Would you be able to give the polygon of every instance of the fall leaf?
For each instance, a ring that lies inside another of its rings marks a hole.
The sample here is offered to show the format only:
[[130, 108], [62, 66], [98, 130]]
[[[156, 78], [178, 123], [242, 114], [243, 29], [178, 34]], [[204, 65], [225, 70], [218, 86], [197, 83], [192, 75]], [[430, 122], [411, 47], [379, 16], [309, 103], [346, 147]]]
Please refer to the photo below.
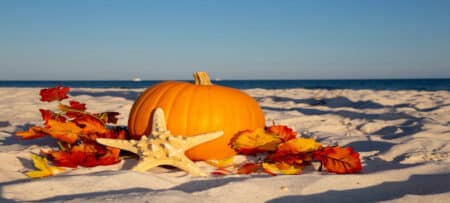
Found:
[[48, 163], [47, 159], [45, 157], [41, 157], [37, 155], [32, 154], [32, 159], [34, 166], [37, 170], [27, 172], [26, 175], [32, 178], [40, 178], [55, 175], [59, 173], [64, 172], [64, 169], [59, 167], [53, 166], [49, 166]]
[[46, 125], [47, 125], [48, 121], [49, 120], [51, 119], [56, 120], [61, 122], [65, 122], [66, 120], [66, 118], [65, 117], [55, 113], [56, 112], [50, 111], [52, 110], [39, 109], [40, 112], [43, 120], [44, 120]]
[[120, 114], [117, 112], [102, 112], [104, 113], [95, 114], [93, 115], [97, 117], [101, 120], [106, 123], [109, 123], [116, 124], [118, 120], [117, 116]]
[[78, 166], [88, 167], [92, 167], [100, 165], [109, 165], [114, 164], [120, 161], [119, 153], [120, 155], [120, 149], [115, 148], [111, 147], [107, 147], [93, 143], [91, 144], [82, 143], [71, 148], [70, 151], [52, 151], [47, 153], [50, 157], [56, 166], [61, 166], [75, 168]]
[[274, 134], [278, 136], [285, 142], [290, 140], [296, 138], [297, 134], [290, 128], [286, 126], [282, 125], [272, 125], [274, 126], [267, 127], [266, 131], [269, 133]]
[[325, 168], [326, 168], [328, 172], [333, 172], [339, 174], [357, 173], [361, 171], [362, 168], [359, 156], [359, 153], [354, 151], [350, 146], [345, 148], [337, 146], [338, 147], [326, 147], [314, 152], [314, 159], [320, 161]]
[[68, 122], [62, 122], [55, 120], [48, 120], [48, 127], [41, 130], [45, 133], [56, 139], [71, 144], [75, 143], [78, 139], [82, 129], [75, 124], [76, 123]]
[[86, 104], [78, 102], [78, 101], [71, 100], [70, 102], [69, 100], [69, 105], [71, 106], [68, 106], [72, 109], [75, 109], [81, 111], [85, 111], [86, 109]]
[[242, 131], [238, 133], [231, 139], [230, 144], [233, 149], [238, 152], [242, 154], [255, 154], [261, 152], [276, 151], [277, 147], [282, 141], [279, 137], [265, 132], [264, 129], [259, 128], [255, 130], [250, 130]]
[[280, 155], [294, 154], [310, 152], [320, 149], [322, 146], [321, 144], [316, 142], [314, 139], [306, 138], [297, 138], [288, 141], [279, 145], [277, 149], [276, 153]]
[[229, 158], [218, 160], [206, 160], [205, 162], [208, 164], [217, 168], [225, 168], [233, 165], [234, 159], [234, 157], [229, 157]]
[[70, 90], [69, 87], [65, 87], [58, 86], [51, 88], [43, 89], [40, 91], [41, 101], [51, 102], [54, 101], [60, 101], [64, 99], [68, 98], [67, 94], [69, 91]]
[[107, 152], [100, 156], [95, 152], [73, 151], [68, 152], [56, 151], [50, 153], [50, 157], [52, 158], [53, 162], [56, 166], [61, 166], [75, 168], [78, 166], [88, 167], [92, 167], [100, 165], [109, 165], [117, 163], [120, 161], [119, 155], [120, 151], [119, 149], [113, 149], [105, 151]]
[[84, 112], [86, 109], [86, 104], [81, 103], [77, 101], [71, 100], [70, 102], [69, 100], [69, 105], [67, 105], [60, 103], [58, 105], [58, 109], [62, 111], [63, 112], [73, 112], [84, 113]]
[[228, 170], [221, 168], [218, 169], [210, 173], [213, 175], [216, 175], [221, 176], [228, 175], [232, 174], [232, 172]]
[[300, 165], [293, 164], [289, 164], [285, 162], [281, 162], [269, 163], [264, 162], [263, 164], [262, 162], [262, 166], [265, 172], [271, 175], [281, 175], [279, 174], [286, 175], [296, 175], [301, 173], [303, 167]]
[[33, 126], [28, 129], [28, 131], [26, 131], [16, 132], [16, 135], [22, 137], [22, 139], [26, 140], [31, 139], [39, 138], [40, 137], [44, 137], [46, 135], [43, 131], [43, 128], [38, 126]]
[[79, 151], [72, 152], [60, 151], [52, 151], [54, 152], [49, 152], [49, 155], [53, 162], [55, 166], [61, 166], [65, 167], [76, 168], [79, 164], [83, 162], [87, 162], [88, 160], [87, 155], [93, 153], [87, 153]]
[[82, 133], [86, 135], [98, 133], [99, 134], [103, 134], [107, 132], [107, 130], [104, 123], [97, 118], [89, 114], [81, 114], [83, 115], [79, 116], [72, 121], [82, 127]]
[[285, 162], [291, 164], [303, 164], [304, 162], [308, 162], [312, 160], [312, 154], [310, 153], [321, 148], [321, 144], [312, 139], [302, 138], [297, 138], [288, 141], [279, 145], [276, 152], [268, 155], [268, 160], [275, 162]]
[[260, 170], [261, 166], [262, 165], [255, 163], [249, 162], [244, 164], [239, 167], [237, 173], [240, 174], [248, 174], [256, 172]]

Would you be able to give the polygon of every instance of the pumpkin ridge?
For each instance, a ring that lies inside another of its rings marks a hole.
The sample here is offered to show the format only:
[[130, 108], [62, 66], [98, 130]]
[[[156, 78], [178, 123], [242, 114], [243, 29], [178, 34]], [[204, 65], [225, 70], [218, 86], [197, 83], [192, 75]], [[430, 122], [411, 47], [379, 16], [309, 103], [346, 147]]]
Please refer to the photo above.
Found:
[[[187, 83], [185, 84], [181, 84], [184, 85], [182, 88], [180, 88], [178, 92], [173, 96], [175, 98], [171, 101], [173, 102], [170, 104], [170, 108], [168, 107], [170, 110], [170, 112], [168, 111], [166, 119], [167, 118], [169, 120], [177, 115], [172, 115], [174, 111], [172, 110], [174, 109], [177, 102], [176, 102], [178, 98], [183, 93], [188, 89], [190, 88], [192, 84]], [[183, 130], [182, 133], [184, 131], [184, 127], [183, 126]]]
[[251, 105], [250, 103], [246, 103], [245, 105], [247, 112], [248, 115], [250, 115], [249, 118], [249, 122], [251, 125], [252, 128], [254, 123], [253, 114], [254, 114], [251, 110]]
[[[164, 94], [172, 87], [178, 85], [179, 82], [170, 81], [172, 82], [168, 84], [169, 85], [162, 87], [165, 89], [159, 89], [158, 87], [159, 92], [156, 93], [156, 95], [153, 95], [154, 99], [148, 102], [145, 102], [147, 107], [150, 106], [154, 106], [154, 104], [158, 104], [157, 103]], [[151, 130], [151, 126], [149, 123], [152, 116], [153, 109], [149, 109], [149, 112], [144, 115], [146, 117], [145, 122], [147, 126], [144, 132], [144, 134], [149, 134]], [[141, 111], [142, 109], [140, 108], [139, 110]], [[148, 104], [149, 103], [151, 104]], [[141, 114], [142, 116], [142, 113]]]
[[[179, 82], [178, 84], [173, 86], [166, 90], [162, 96], [158, 99], [158, 101], [154, 107], [155, 108], [159, 108], [157, 107], [164, 109], [164, 112], [166, 116], [166, 121], [169, 121], [170, 119], [170, 115], [173, 105], [177, 99], [177, 97], [180, 92], [180, 90], [184, 88], [184, 86], [189, 85], [191, 85], [192, 84]], [[172, 92], [176, 91], [175, 92], [175, 93]]]
[[[192, 112], [194, 108], [191, 104], [193, 103], [193, 101], [197, 99], [196, 96], [199, 92], [198, 89], [202, 86], [194, 85], [193, 88], [193, 93], [188, 101], [189, 101], [188, 106], [189, 107], [188, 110], [188, 114], [185, 115], [191, 116], [189, 115], [193, 115]], [[190, 123], [191, 120], [194, 120], [192, 119], [188, 119], [185, 121], [187, 121], [186, 125], [187, 129], [189, 129]], [[189, 134], [191, 134], [191, 132], [185, 131]]]
[[[155, 91], [158, 89], [157, 86], [153, 86], [155, 87], [148, 89], [142, 93], [141, 92], [141, 96], [138, 97], [135, 103], [132, 107], [130, 112], [132, 112], [130, 116], [128, 124], [132, 131], [134, 131], [134, 126], [137, 121], [136, 122], [137, 118], [138, 120], [139, 114], [134, 112], [138, 112], [141, 107], [153, 93]], [[163, 83], [160, 85], [167, 84], [168, 84], [168, 82], [164, 83]], [[133, 124], [133, 126], [130, 126], [130, 124]]]

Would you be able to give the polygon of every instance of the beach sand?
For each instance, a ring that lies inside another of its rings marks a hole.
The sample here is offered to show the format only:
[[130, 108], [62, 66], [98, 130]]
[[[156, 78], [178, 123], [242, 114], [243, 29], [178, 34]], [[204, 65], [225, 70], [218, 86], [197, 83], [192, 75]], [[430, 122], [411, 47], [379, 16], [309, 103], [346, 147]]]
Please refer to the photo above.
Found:
[[[15, 133], [36, 124], [41, 124], [40, 108], [52, 109], [56, 105], [39, 102], [39, 88], [0, 88], [0, 202], [16, 201], [121, 202], [319, 202], [447, 202], [450, 198], [450, 93], [446, 91], [384, 91], [362, 90], [324, 90], [288, 89], [278, 90], [256, 89], [244, 90], [259, 102], [265, 113], [267, 126], [273, 123], [287, 125], [297, 131], [300, 136], [312, 137], [325, 144], [332, 145], [350, 146], [360, 153], [363, 166], [361, 174], [339, 175], [316, 171], [311, 168], [296, 176], [269, 176], [264, 174], [193, 177], [175, 169], [157, 168], [145, 173], [136, 172], [129, 170], [137, 161], [130, 158], [115, 165], [90, 168], [79, 168], [56, 176], [34, 180], [26, 177], [23, 172], [33, 169], [30, 158], [30, 152], [38, 153], [41, 148], [54, 146], [52, 139], [46, 138], [24, 141], [15, 137]], [[87, 104], [88, 111], [94, 112], [111, 111], [120, 112], [119, 125], [126, 126], [129, 112], [134, 100], [145, 89], [101, 89], [73, 88], [70, 93], [73, 99]], [[212, 169], [202, 162], [196, 163], [207, 171]]]

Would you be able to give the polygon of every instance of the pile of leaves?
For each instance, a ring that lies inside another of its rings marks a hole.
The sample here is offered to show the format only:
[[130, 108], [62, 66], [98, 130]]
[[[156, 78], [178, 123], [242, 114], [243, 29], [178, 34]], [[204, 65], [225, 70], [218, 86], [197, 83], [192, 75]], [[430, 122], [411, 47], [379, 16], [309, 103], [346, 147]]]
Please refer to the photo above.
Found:
[[230, 145], [237, 153], [249, 156], [254, 156], [255, 161], [246, 162], [237, 167], [232, 167], [233, 172], [226, 168], [227, 164], [222, 164], [223, 168], [219, 167], [213, 174], [222, 175], [235, 173], [240, 174], [248, 174], [256, 172], [264, 172], [273, 175], [281, 174], [288, 175], [300, 174], [304, 168], [315, 161], [320, 163], [319, 171], [324, 168], [329, 172], [340, 174], [359, 173], [362, 168], [359, 153], [354, 151], [351, 147], [329, 146], [324, 146], [313, 139], [307, 138], [298, 138], [294, 131], [286, 126], [278, 125], [273, 125], [264, 129], [248, 130], [237, 133], [230, 141]]
[[[67, 87], [58, 86], [53, 88], [41, 89], [40, 94], [42, 102], [57, 102], [56, 110], [40, 109], [44, 125], [30, 127], [27, 131], [17, 132], [16, 135], [26, 139], [32, 139], [49, 136], [57, 140], [59, 148], [48, 151], [41, 151], [40, 155], [32, 155], [33, 163], [38, 170], [25, 173], [30, 177], [35, 178], [48, 176], [63, 172], [65, 167], [75, 168], [79, 166], [90, 167], [115, 164], [120, 161], [120, 149], [98, 144], [95, 138], [127, 139], [126, 129], [110, 126], [106, 124], [116, 124], [119, 113], [115, 112], [91, 113], [85, 110], [87, 105], [71, 99], [65, 105], [62, 101], [69, 98], [67, 94], [71, 90]], [[222, 160], [212, 160], [206, 161], [219, 169], [212, 173], [218, 175], [237, 174], [247, 174], [259, 172], [263, 172], [273, 175], [283, 174], [288, 175], [300, 174], [304, 168], [314, 162], [320, 162], [319, 170], [325, 169], [329, 172], [340, 174], [357, 173], [362, 169], [359, 154], [350, 147], [330, 146], [324, 146], [313, 139], [297, 137], [296, 133], [290, 128], [282, 125], [274, 125], [262, 129], [248, 130], [237, 133], [231, 140], [229, 144], [237, 153], [254, 157], [253, 161], [249, 161], [237, 166], [233, 165], [233, 158]], [[49, 166], [47, 158], [52, 161], [53, 166]]]
[[[16, 135], [26, 139], [32, 139], [49, 136], [57, 140], [59, 150], [41, 151], [41, 156], [31, 156], [35, 165], [40, 171], [33, 171], [26, 174], [31, 177], [42, 177], [55, 174], [62, 171], [58, 166], [75, 168], [79, 166], [88, 167], [92, 167], [100, 165], [107, 165], [114, 164], [120, 161], [119, 155], [120, 150], [116, 148], [101, 145], [96, 142], [96, 138], [126, 139], [126, 132], [123, 128], [107, 126], [107, 123], [116, 124], [119, 113], [115, 112], [92, 113], [86, 112], [86, 104], [73, 100], [65, 104], [61, 102], [68, 98], [69, 87], [63, 87], [59, 86], [40, 90], [41, 102], [57, 102], [57, 110], [53, 111], [48, 109], [40, 109], [43, 122], [43, 126], [36, 126], [30, 127], [27, 131], [17, 132]], [[47, 158], [51, 160], [54, 166], [48, 166], [47, 162]]]

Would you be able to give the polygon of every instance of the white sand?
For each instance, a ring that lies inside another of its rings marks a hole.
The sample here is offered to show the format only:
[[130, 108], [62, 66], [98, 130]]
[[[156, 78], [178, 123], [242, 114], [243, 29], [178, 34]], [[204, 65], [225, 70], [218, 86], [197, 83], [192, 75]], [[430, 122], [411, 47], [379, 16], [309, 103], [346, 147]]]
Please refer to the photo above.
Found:
[[[336, 144], [353, 147], [360, 152], [364, 167], [362, 173], [350, 175], [338, 175], [315, 171], [311, 168], [299, 176], [236, 175], [220, 177], [193, 178], [180, 171], [158, 168], [145, 173], [140, 173], [129, 170], [137, 161], [133, 160], [123, 161], [118, 165], [90, 168], [80, 168], [57, 176], [35, 180], [25, 177], [22, 172], [32, 169], [29, 152], [37, 152], [44, 146], [53, 146], [51, 139], [42, 139], [22, 141], [13, 136], [16, 131], [23, 130], [31, 125], [41, 123], [39, 108], [54, 108], [54, 104], [44, 104], [39, 101], [39, 88], [0, 88], [0, 202], [17, 201], [65, 201], [82, 202], [86, 201], [101, 202], [190, 202], [372, 202], [376, 201], [401, 202], [448, 202], [450, 198], [450, 93], [446, 91], [427, 92], [423, 91], [319, 90], [292, 89], [280, 90], [251, 89], [245, 91], [257, 99], [265, 113], [267, 124], [271, 124], [274, 119], [277, 124], [284, 124], [293, 128], [303, 136], [313, 137], [326, 144]], [[118, 89], [72, 89], [71, 94], [75, 100], [87, 103], [88, 110], [93, 112], [116, 111], [121, 113], [119, 123], [126, 126], [128, 114], [134, 100], [143, 89], [128, 90]], [[212, 169], [201, 163], [197, 163], [205, 170]]]

